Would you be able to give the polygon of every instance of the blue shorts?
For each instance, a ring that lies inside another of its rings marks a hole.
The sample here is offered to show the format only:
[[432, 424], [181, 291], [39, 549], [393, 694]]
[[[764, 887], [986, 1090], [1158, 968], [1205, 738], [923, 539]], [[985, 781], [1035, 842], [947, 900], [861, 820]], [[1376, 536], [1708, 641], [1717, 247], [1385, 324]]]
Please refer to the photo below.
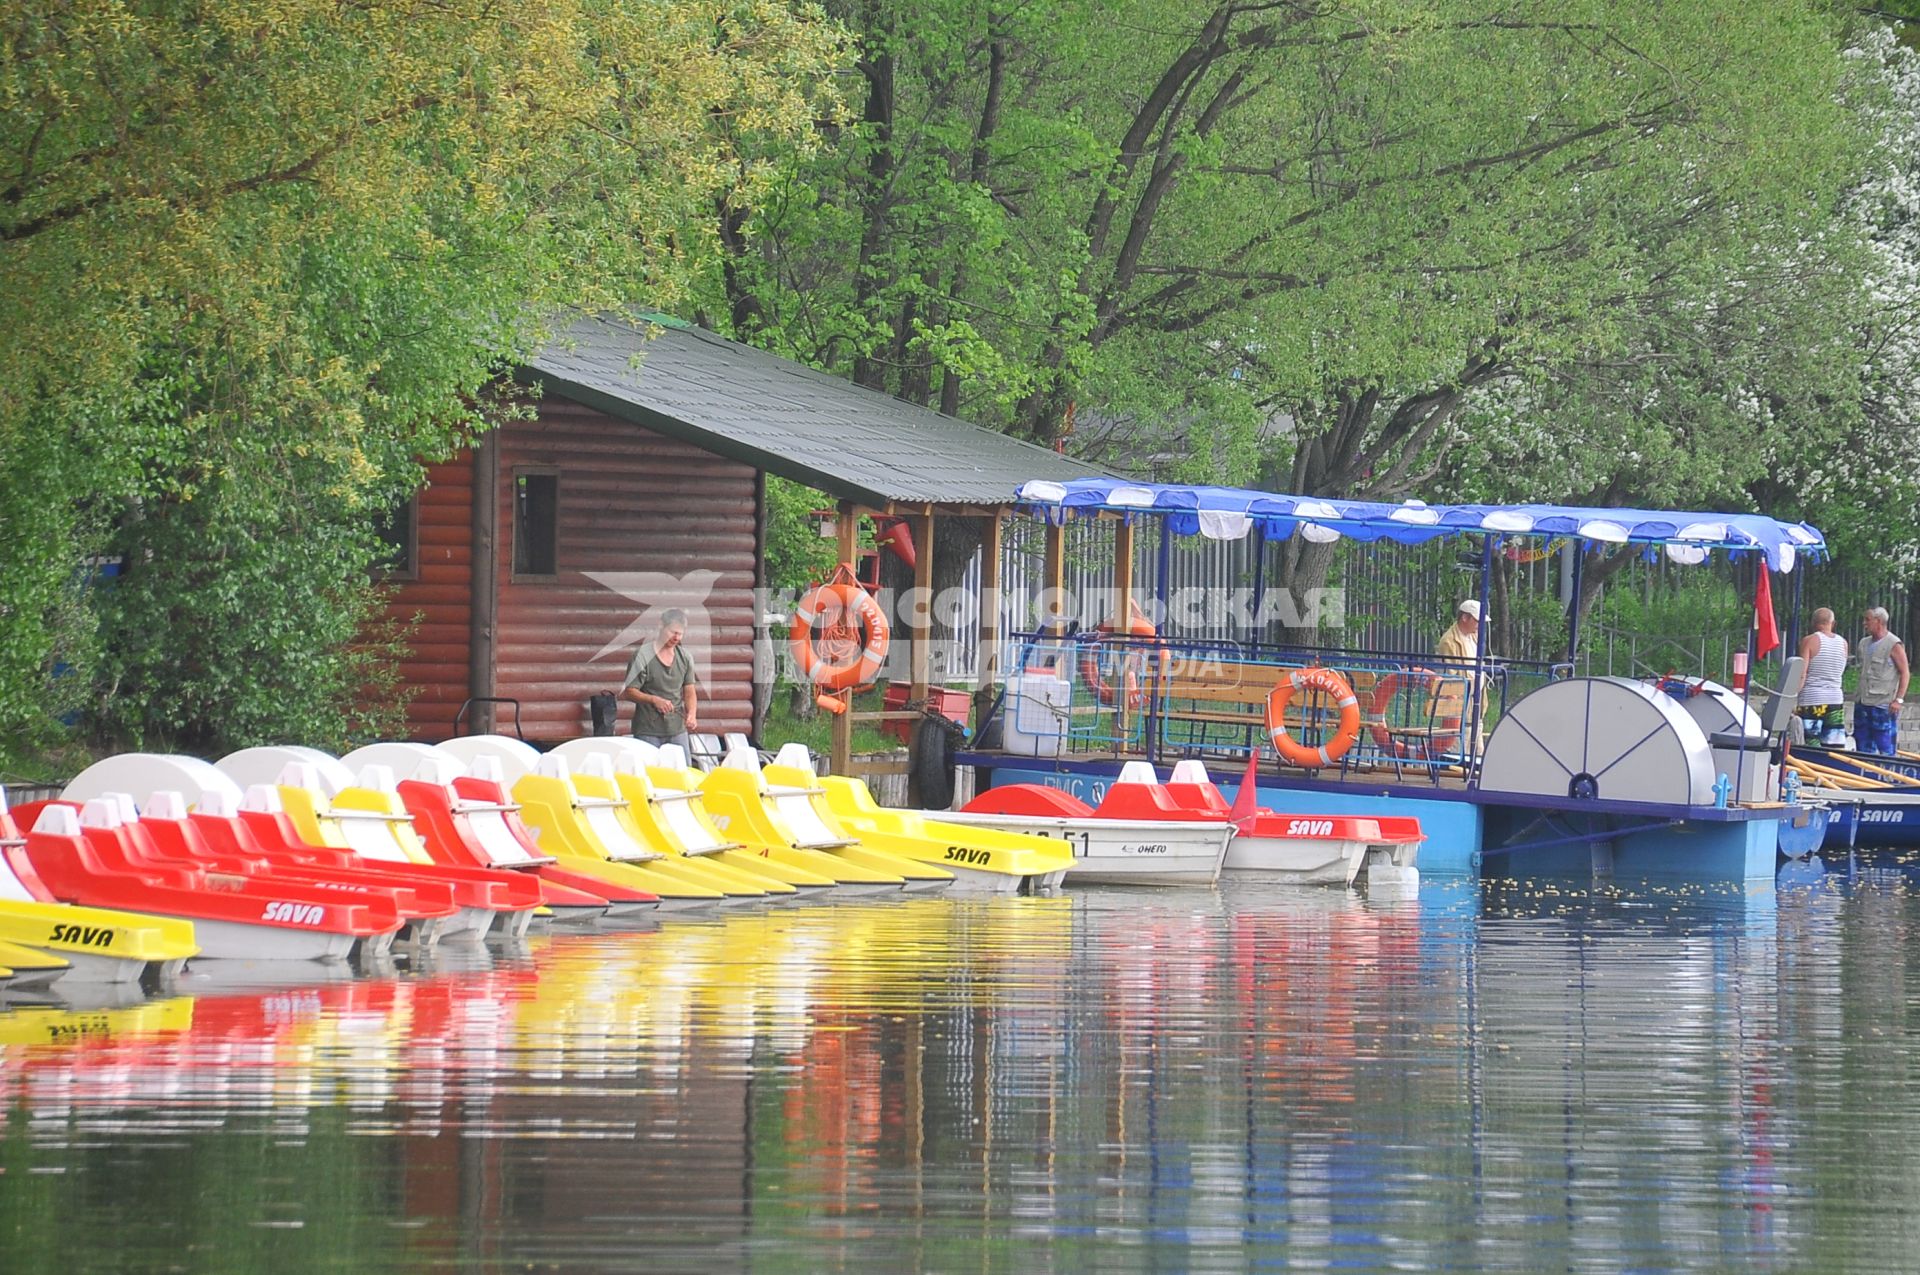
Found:
[[1897, 750], [1897, 718], [1890, 708], [1857, 704], [1855, 712], [1855, 732], [1856, 748], [1861, 752], [1892, 756]]

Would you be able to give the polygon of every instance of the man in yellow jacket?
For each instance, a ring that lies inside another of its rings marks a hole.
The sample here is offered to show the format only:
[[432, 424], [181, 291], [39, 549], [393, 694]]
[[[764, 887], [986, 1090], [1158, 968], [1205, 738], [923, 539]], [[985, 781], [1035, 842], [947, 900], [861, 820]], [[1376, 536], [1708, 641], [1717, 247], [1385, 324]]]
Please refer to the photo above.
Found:
[[1477, 600], [1469, 599], [1459, 603], [1454, 624], [1443, 633], [1437, 642], [1435, 653], [1439, 656], [1450, 660], [1463, 661], [1470, 666], [1476, 661], [1478, 653], [1478, 635], [1480, 627], [1480, 605]]
[[[1443, 633], [1436, 644], [1435, 653], [1448, 663], [1442, 677], [1435, 678], [1430, 690], [1435, 699], [1433, 711], [1436, 721], [1457, 716], [1463, 728], [1472, 716], [1474, 697], [1468, 692], [1475, 688], [1474, 668], [1478, 657], [1478, 638], [1481, 622], [1481, 607], [1477, 599], [1466, 599], [1458, 605], [1454, 624]], [[1477, 723], [1473, 752], [1476, 757], [1483, 751], [1484, 732]]]

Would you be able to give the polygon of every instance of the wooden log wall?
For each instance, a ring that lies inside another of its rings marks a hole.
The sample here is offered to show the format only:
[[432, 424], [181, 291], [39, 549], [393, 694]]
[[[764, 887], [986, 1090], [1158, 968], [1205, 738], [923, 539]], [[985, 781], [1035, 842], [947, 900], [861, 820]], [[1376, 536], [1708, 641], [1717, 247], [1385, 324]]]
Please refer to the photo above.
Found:
[[[497, 607], [492, 692], [520, 700], [521, 724], [529, 740], [558, 741], [589, 731], [588, 695], [616, 688], [637, 642], [651, 636], [657, 621], [646, 613], [677, 604], [690, 613], [687, 639], [703, 681], [700, 729], [717, 733], [750, 730], [759, 489], [755, 469], [559, 398], [542, 401], [537, 420], [512, 423], [499, 436], [496, 564]], [[414, 693], [407, 717], [412, 737], [435, 741], [452, 735], [454, 718], [472, 683], [474, 456], [469, 452], [430, 469], [419, 507], [417, 577], [400, 582], [388, 614], [397, 619], [419, 618], [401, 676]], [[552, 473], [559, 483], [555, 575], [527, 579], [514, 574], [517, 473]], [[513, 714], [502, 708], [495, 719], [497, 729], [510, 734]], [[621, 705], [621, 725], [625, 730], [631, 706]]]
[[[559, 741], [589, 730], [587, 697], [596, 690], [615, 690], [638, 641], [650, 637], [656, 624], [645, 612], [678, 604], [690, 613], [686, 642], [704, 683], [699, 710], [702, 731], [749, 731], [758, 515], [755, 469], [563, 400], [543, 400], [537, 420], [512, 424], [501, 437], [498, 635], [495, 672], [496, 694], [518, 698], [527, 737]], [[548, 580], [514, 577], [515, 471], [556, 471], [558, 476], [557, 574]], [[625, 635], [629, 644], [602, 655], [603, 647]], [[632, 706], [622, 705], [623, 730]]]
[[401, 680], [413, 693], [407, 712], [408, 733], [416, 739], [439, 740], [449, 737], [457, 710], [468, 693], [468, 657], [471, 619], [473, 458], [464, 452], [452, 460], [428, 467], [427, 483], [417, 497], [417, 573], [415, 579], [397, 581], [397, 594], [386, 610], [391, 621], [414, 623], [410, 656], [401, 662]]

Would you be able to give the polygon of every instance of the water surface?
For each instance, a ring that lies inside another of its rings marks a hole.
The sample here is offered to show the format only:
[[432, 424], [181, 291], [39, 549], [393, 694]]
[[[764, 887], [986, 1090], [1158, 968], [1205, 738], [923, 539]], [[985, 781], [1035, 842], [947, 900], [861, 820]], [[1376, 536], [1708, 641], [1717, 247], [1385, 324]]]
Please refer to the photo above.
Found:
[[374, 1269], [1164, 1271], [1340, 1266], [1364, 1269], [1904, 1269], [1920, 1261], [1920, 1097], [1914, 1081], [1916, 902], [1898, 872], [1765, 890], [1428, 884], [1417, 899], [1387, 904], [1340, 892], [1232, 884], [1213, 890], [1078, 890], [1057, 898], [974, 901], [910, 898], [741, 911], [632, 933], [536, 937], [523, 948], [451, 954], [391, 977], [245, 987], [237, 974], [127, 1007], [0, 1009], [0, 1271]]

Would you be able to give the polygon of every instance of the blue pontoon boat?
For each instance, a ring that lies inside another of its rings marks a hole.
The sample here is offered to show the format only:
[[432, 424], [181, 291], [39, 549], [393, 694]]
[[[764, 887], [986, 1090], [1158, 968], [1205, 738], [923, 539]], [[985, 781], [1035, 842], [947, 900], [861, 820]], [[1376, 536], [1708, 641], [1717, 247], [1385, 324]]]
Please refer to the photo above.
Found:
[[[1260, 800], [1302, 815], [1416, 814], [1428, 836], [1421, 868], [1505, 876], [1568, 872], [1770, 881], [1779, 852], [1819, 839], [1820, 812], [1782, 802], [1779, 751], [1800, 662], [1787, 660], [1774, 694], [1748, 697], [1722, 687], [1689, 698], [1653, 682], [1574, 674], [1579, 618], [1573, 609], [1566, 662], [1491, 661], [1482, 648], [1470, 658], [1273, 644], [1256, 629], [1235, 640], [1188, 641], [1161, 635], [1133, 620], [1075, 633], [1060, 615], [1013, 636], [1018, 653], [985, 745], [959, 755], [983, 788], [1010, 783], [1049, 782], [1096, 804], [1125, 762], [1142, 758], [1163, 765], [1188, 757], [1240, 763], [1256, 756]], [[1827, 553], [1818, 529], [1759, 515], [1532, 505], [1397, 505], [1226, 488], [1097, 480], [1025, 483], [1017, 499], [1048, 526], [1048, 585], [1058, 589], [1068, 524], [1096, 518], [1116, 525], [1114, 617], [1165, 612], [1173, 536], [1415, 545], [1455, 538], [1477, 552], [1479, 612], [1488, 614], [1492, 566], [1498, 553], [1559, 540], [1591, 549], [1633, 545], [1682, 565], [1726, 554], [1748, 571], [1788, 572]], [[1136, 594], [1131, 551], [1136, 527], [1159, 535], [1157, 580]]]

